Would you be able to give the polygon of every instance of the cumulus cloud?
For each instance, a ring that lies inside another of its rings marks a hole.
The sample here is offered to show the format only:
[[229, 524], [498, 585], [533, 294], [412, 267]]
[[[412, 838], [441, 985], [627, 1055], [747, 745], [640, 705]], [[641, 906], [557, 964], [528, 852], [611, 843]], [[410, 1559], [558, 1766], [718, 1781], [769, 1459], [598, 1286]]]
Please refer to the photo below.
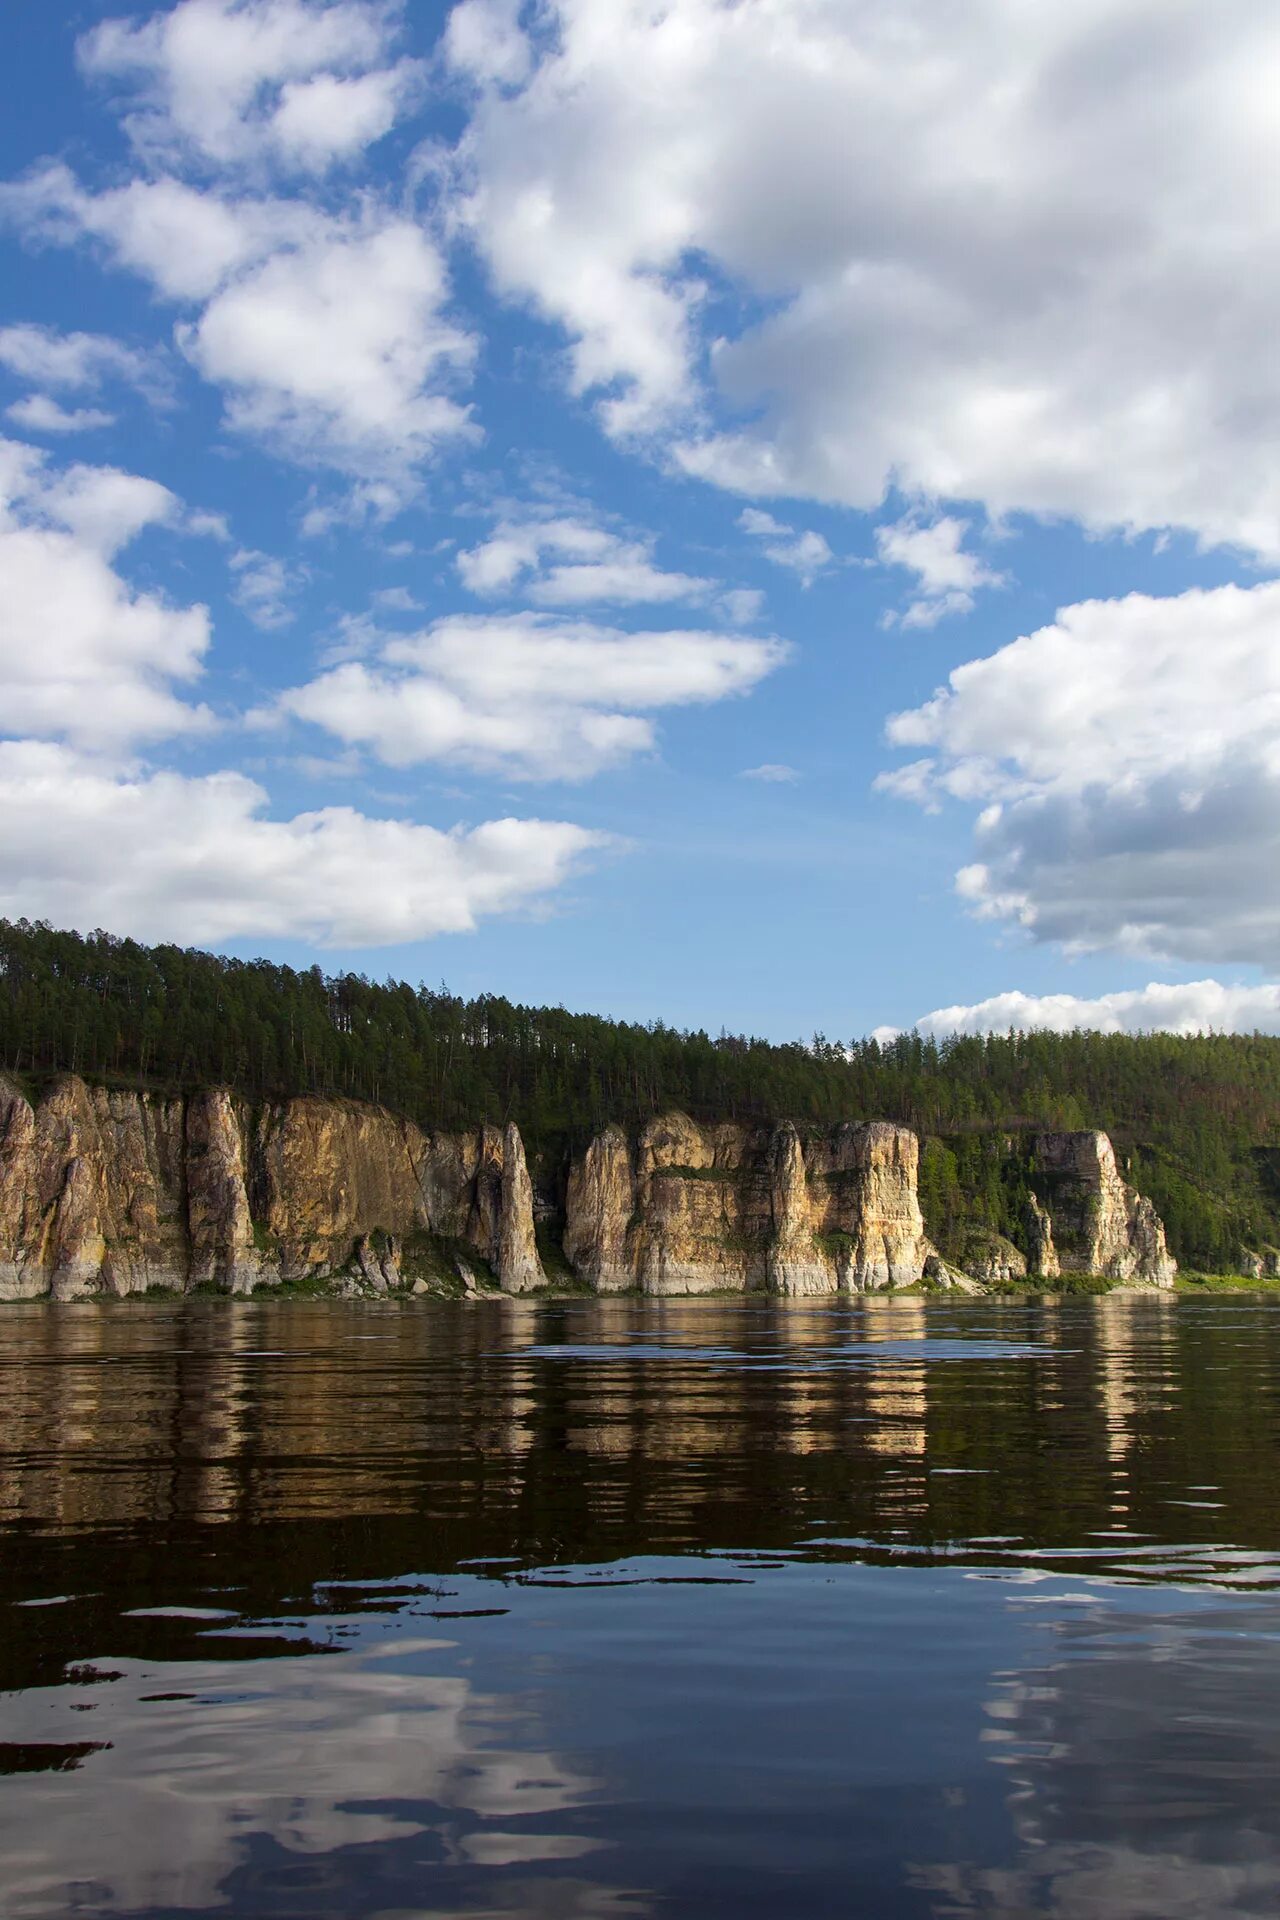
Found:
[[[1067, 1032], [1080, 1029], [1109, 1033], [1170, 1032], [1184, 1034], [1220, 1032], [1280, 1034], [1280, 985], [1234, 986], [1207, 979], [1180, 985], [1152, 983], [1141, 989], [1116, 992], [1089, 998], [1069, 994], [1031, 995], [1016, 991], [1002, 993], [977, 1003], [939, 1008], [914, 1023], [917, 1031], [938, 1036], [1040, 1030]], [[879, 1031], [891, 1038], [891, 1028]]]
[[674, 706], [705, 704], [748, 692], [786, 658], [780, 641], [692, 630], [629, 634], [584, 622], [530, 614], [493, 618], [460, 616], [442, 620], [417, 635], [383, 641], [376, 665], [350, 659], [282, 697], [282, 711], [318, 725], [348, 744], [368, 747], [388, 766], [436, 761], [528, 780], [580, 780], [653, 747], [656, 735], [649, 712]]
[[1140, 595], [1067, 607], [1051, 624], [955, 671], [930, 701], [889, 721], [889, 740], [927, 753], [877, 782], [882, 788], [935, 807], [950, 798], [978, 806], [976, 860], [957, 875], [958, 892], [974, 912], [1076, 950], [1102, 948], [1187, 959], [1277, 964], [1280, 947], [1280, 582], [1244, 589], [1231, 586], [1161, 599]]
[[391, 218], [366, 229], [363, 222], [334, 221], [304, 245], [275, 254], [216, 294], [199, 319], [179, 334], [186, 354], [205, 377], [226, 391], [228, 424], [303, 463], [325, 465], [361, 477], [404, 481], [441, 441], [474, 436], [466, 408], [430, 383], [469, 363], [475, 342], [441, 315], [448, 287], [440, 255], [416, 226]]
[[63, 331], [47, 326], [24, 323], [0, 328], [0, 366], [32, 385], [75, 391], [97, 390], [108, 380], [120, 380], [154, 396], [165, 384], [154, 354], [139, 352], [108, 336], [80, 331]]
[[202, 606], [176, 607], [159, 595], [135, 592], [111, 566], [112, 556], [148, 525], [174, 520], [179, 502], [159, 484], [112, 469], [80, 466], [50, 472], [35, 449], [0, 440], [0, 677], [5, 695], [0, 730], [62, 739], [109, 752], [207, 727], [209, 714], [183, 701], [172, 688], [199, 676], [210, 637], [208, 613]]
[[765, 557], [775, 564], [797, 573], [806, 589], [819, 574], [832, 564], [834, 555], [823, 535], [811, 530], [798, 531], [761, 509], [747, 508], [739, 515], [738, 524], [742, 530], [762, 542]]
[[389, 65], [398, 8], [356, 0], [316, 6], [301, 0], [181, 0], [181, 4], [142, 21], [106, 20], [82, 37], [77, 49], [82, 70], [102, 83], [123, 83], [134, 102], [124, 121], [129, 138], [146, 159], [169, 162], [194, 158], [221, 167], [258, 162], [315, 173], [356, 157], [389, 130], [418, 87], [420, 67], [407, 59]]
[[795, 784], [801, 777], [798, 770], [784, 763], [764, 763], [742, 771], [740, 777], [767, 784]]
[[[535, 38], [519, 39], [516, 11], [467, 0], [445, 49], [478, 96], [455, 157], [454, 215], [482, 249], [496, 286], [564, 330], [573, 388], [597, 395], [608, 431], [657, 436], [691, 472], [748, 494], [810, 496], [872, 509], [894, 483], [913, 496], [982, 501], [990, 512], [1072, 516], [1091, 529], [1186, 527], [1201, 538], [1280, 555], [1280, 478], [1272, 454], [1280, 375], [1271, 345], [1278, 288], [1270, 185], [1280, 153], [1280, 125], [1272, 109], [1280, 22], [1252, 0], [1199, 9], [1103, 0], [1063, 9], [996, 0], [943, 8], [926, 0], [674, 0], [618, 0], [603, 32], [597, 0], [548, 0]], [[480, 25], [501, 15], [500, 57], [486, 64]]]
[[476, 437], [467, 409], [451, 391], [475, 355], [475, 340], [446, 317], [450, 289], [441, 253], [416, 224], [368, 201], [349, 213], [329, 213], [303, 201], [220, 194], [173, 180], [139, 181], [94, 195], [59, 164], [0, 191], [0, 207], [32, 237], [65, 242], [85, 235], [106, 245], [118, 263], [149, 278], [161, 295], [202, 309], [178, 328], [179, 343], [196, 370], [224, 391], [228, 425], [300, 464], [332, 468], [364, 484], [363, 504], [378, 513], [393, 511], [414, 488], [413, 472], [442, 443]]
[[282, 820], [267, 817], [268, 796], [254, 781], [231, 771], [190, 779], [171, 772], [119, 779], [61, 745], [0, 741], [0, 915], [41, 915], [63, 925], [105, 925], [143, 939], [217, 943], [240, 937], [304, 939], [322, 944], [372, 946], [472, 930], [482, 918], [534, 909], [575, 872], [605, 837], [564, 822], [501, 819], [450, 832], [333, 807]]
[[918, 593], [902, 613], [889, 615], [886, 622], [908, 628], [931, 628], [946, 616], [971, 612], [978, 589], [1003, 585], [1005, 577], [962, 546], [970, 523], [954, 516], [944, 515], [929, 519], [911, 513], [895, 523], [876, 529], [877, 554], [883, 564], [905, 569], [916, 574]]
[[101, 429], [114, 424], [115, 416], [101, 409], [89, 408], [66, 409], [49, 395], [33, 394], [11, 404], [6, 410], [6, 417], [25, 431], [49, 434], [73, 433]]
[[453, 68], [481, 83], [518, 84], [527, 76], [531, 62], [530, 46], [519, 25], [520, 0], [461, 0], [450, 12], [445, 37], [446, 57]]
[[0, 214], [34, 243], [69, 245], [84, 239], [101, 245], [115, 264], [144, 276], [167, 299], [199, 302], [279, 249], [314, 244], [327, 231], [327, 215], [304, 201], [258, 196], [220, 194], [172, 178], [140, 179], [96, 193], [86, 190], [64, 163], [46, 163], [18, 181], [0, 184]]
[[472, 592], [486, 597], [514, 591], [538, 605], [550, 607], [643, 604], [701, 600], [713, 589], [714, 581], [660, 568], [653, 559], [653, 542], [629, 538], [586, 519], [559, 516], [503, 520], [486, 540], [457, 554], [456, 566], [463, 583]]

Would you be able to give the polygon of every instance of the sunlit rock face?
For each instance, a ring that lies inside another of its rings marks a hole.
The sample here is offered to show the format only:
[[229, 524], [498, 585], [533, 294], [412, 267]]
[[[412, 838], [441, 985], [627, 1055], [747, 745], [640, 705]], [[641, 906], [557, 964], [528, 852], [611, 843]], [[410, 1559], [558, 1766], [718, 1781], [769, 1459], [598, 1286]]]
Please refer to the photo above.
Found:
[[55, 1080], [34, 1108], [8, 1080], [0, 1079], [0, 1297], [32, 1297], [51, 1292], [60, 1299], [72, 1299], [103, 1286], [122, 1295], [156, 1284], [187, 1265], [188, 1243], [185, 1228], [185, 1114], [182, 1101], [152, 1100], [90, 1088], [73, 1076]]
[[510, 1292], [526, 1292], [546, 1284], [536, 1245], [533, 1209], [533, 1192], [520, 1131], [510, 1122], [503, 1135], [497, 1233], [496, 1270], [500, 1286]]
[[571, 1161], [566, 1189], [564, 1255], [576, 1273], [601, 1294], [633, 1288], [636, 1279], [628, 1256], [627, 1241], [635, 1203], [635, 1178], [630, 1144], [620, 1127], [610, 1126], [590, 1142], [584, 1152]]
[[183, 1100], [89, 1088], [75, 1076], [62, 1076], [33, 1104], [13, 1082], [0, 1078], [0, 1298], [132, 1293], [152, 1287], [248, 1292], [258, 1285], [344, 1273], [378, 1292], [413, 1283], [412, 1253], [429, 1255], [438, 1274], [454, 1262], [459, 1280], [474, 1283], [469, 1255], [511, 1292], [545, 1284], [534, 1237], [532, 1188], [518, 1128], [432, 1135], [381, 1109], [344, 1100], [304, 1097], [251, 1109], [225, 1089], [210, 1089]]
[[[33, 1103], [16, 1084], [0, 1078], [0, 1298], [130, 1293], [160, 1287], [245, 1293], [260, 1285], [340, 1277], [348, 1291], [380, 1294], [423, 1285], [528, 1293], [548, 1284], [535, 1235], [535, 1190], [517, 1125], [434, 1133], [373, 1105], [312, 1095], [252, 1107], [223, 1087], [180, 1098], [91, 1088], [74, 1076], [60, 1076]], [[1155, 1208], [1122, 1179], [1107, 1135], [1094, 1132], [1039, 1134], [1031, 1144], [1025, 1255], [999, 1235], [981, 1235], [959, 1267], [940, 1259], [928, 1240], [918, 1198], [919, 1141], [910, 1129], [884, 1121], [819, 1128], [703, 1123], [675, 1111], [653, 1118], [632, 1136], [612, 1125], [562, 1165], [564, 1255], [575, 1275], [594, 1291], [672, 1294], [761, 1291], [800, 1297], [931, 1284], [995, 1283], [1075, 1271], [1166, 1287], [1175, 1270]], [[544, 1189], [538, 1204], [544, 1219], [555, 1210]]]
[[1052, 1254], [1053, 1264], [1041, 1264], [1037, 1270], [1046, 1274], [1061, 1271], [1087, 1273], [1120, 1280], [1135, 1280], [1160, 1288], [1172, 1286], [1177, 1266], [1167, 1248], [1164, 1227], [1151, 1202], [1122, 1180], [1110, 1138], [1100, 1131], [1037, 1134], [1032, 1144], [1032, 1172], [1053, 1228], [1041, 1260]]
[[771, 1129], [700, 1123], [673, 1112], [647, 1123], [632, 1147], [617, 1127], [599, 1136], [570, 1167], [566, 1199], [565, 1252], [580, 1277], [604, 1291], [630, 1286], [654, 1294], [759, 1290], [803, 1296], [911, 1285], [921, 1279], [930, 1252], [918, 1199], [918, 1141], [911, 1131], [884, 1122], [844, 1126], [803, 1136], [790, 1121]]

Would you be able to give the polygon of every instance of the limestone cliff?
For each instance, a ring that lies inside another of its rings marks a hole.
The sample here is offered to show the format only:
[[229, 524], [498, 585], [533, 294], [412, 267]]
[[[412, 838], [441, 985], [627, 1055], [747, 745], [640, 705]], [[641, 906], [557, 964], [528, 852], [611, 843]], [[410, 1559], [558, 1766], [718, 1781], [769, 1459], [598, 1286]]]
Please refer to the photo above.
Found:
[[246, 1292], [258, 1285], [346, 1273], [376, 1292], [412, 1282], [424, 1262], [435, 1278], [474, 1284], [482, 1266], [512, 1292], [544, 1284], [534, 1237], [532, 1189], [518, 1129], [429, 1134], [384, 1110], [338, 1099], [300, 1098], [251, 1110], [223, 1088], [181, 1099], [89, 1088], [74, 1076], [62, 1076], [32, 1105], [15, 1085], [0, 1076], [0, 1298], [126, 1294], [156, 1286]]
[[918, 1145], [913, 1133], [885, 1122], [841, 1126], [803, 1137], [790, 1121], [771, 1129], [749, 1129], [729, 1123], [703, 1125], [674, 1112], [653, 1120], [640, 1132], [633, 1152], [617, 1127], [599, 1136], [571, 1166], [566, 1197], [565, 1253], [577, 1274], [602, 1291], [634, 1286], [647, 1293], [765, 1290], [785, 1294], [811, 1295], [909, 1285], [921, 1280], [929, 1252], [917, 1192]]
[[1125, 1183], [1119, 1171], [1111, 1141], [1104, 1132], [1041, 1133], [1032, 1142], [1032, 1178], [1040, 1189], [1041, 1213], [1046, 1209], [1053, 1230], [1041, 1240], [1038, 1271], [1047, 1275], [1065, 1270], [1124, 1280], [1140, 1280], [1158, 1287], [1171, 1287], [1177, 1267], [1167, 1249], [1164, 1228], [1150, 1200]]
[[979, 1235], [945, 1261], [929, 1243], [918, 1198], [918, 1139], [909, 1129], [883, 1121], [812, 1128], [697, 1122], [680, 1112], [655, 1116], [631, 1137], [615, 1125], [542, 1174], [537, 1196], [517, 1126], [434, 1133], [377, 1107], [337, 1098], [301, 1097], [252, 1108], [224, 1088], [179, 1098], [93, 1088], [63, 1075], [33, 1103], [0, 1076], [0, 1298], [126, 1294], [156, 1286], [244, 1293], [262, 1285], [335, 1277], [346, 1291], [380, 1294], [427, 1285], [526, 1293], [546, 1285], [534, 1217], [562, 1227], [568, 1266], [592, 1291], [667, 1294], [749, 1290], [807, 1297], [930, 1283], [963, 1288], [1077, 1270], [1168, 1286], [1175, 1271], [1155, 1209], [1124, 1182], [1104, 1133], [1044, 1134], [1032, 1141], [1024, 1253], [995, 1234]]
[[570, 1159], [565, 1204], [564, 1254], [573, 1270], [597, 1292], [608, 1293], [630, 1289], [636, 1281], [628, 1256], [627, 1241], [635, 1204], [635, 1184], [630, 1147], [623, 1130], [613, 1125], [591, 1141], [583, 1153]]

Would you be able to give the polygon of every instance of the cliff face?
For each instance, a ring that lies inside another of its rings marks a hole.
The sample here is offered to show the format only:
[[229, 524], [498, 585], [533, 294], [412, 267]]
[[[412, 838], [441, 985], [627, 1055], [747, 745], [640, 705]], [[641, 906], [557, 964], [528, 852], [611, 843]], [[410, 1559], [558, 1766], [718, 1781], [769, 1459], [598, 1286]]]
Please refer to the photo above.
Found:
[[[507, 1293], [527, 1292], [547, 1284], [534, 1233], [534, 1189], [517, 1127], [434, 1134], [379, 1108], [339, 1099], [303, 1097], [251, 1110], [223, 1088], [179, 1100], [107, 1091], [66, 1075], [34, 1104], [0, 1076], [0, 1298], [126, 1294], [157, 1286], [247, 1292], [259, 1285], [337, 1275], [343, 1287], [366, 1292], [460, 1281], [473, 1291], [487, 1269]], [[654, 1118], [633, 1138], [609, 1126], [566, 1169], [563, 1244], [568, 1265], [593, 1291], [674, 1294], [755, 1290], [805, 1296], [909, 1286], [924, 1277], [956, 1287], [1075, 1270], [1169, 1286], [1174, 1270], [1154, 1208], [1122, 1180], [1107, 1136], [1095, 1133], [1040, 1135], [1033, 1144], [1033, 1177], [1040, 1190], [1025, 1223], [1030, 1262], [1008, 1243], [988, 1234], [957, 1270], [940, 1259], [926, 1236], [918, 1195], [918, 1140], [909, 1130], [883, 1121], [813, 1130], [701, 1123], [677, 1112]]]
[[752, 1131], [732, 1124], [701, 1126], [682, 1114], [668, 1114], [648, 1123], [632, 1148], [616, 1127], [597, 1137], [571, 1168], [566, 1199], [565, 1252], [576, 1273], [602, 1291], [633, 1287], [654, 1294], [754, 1290], [809, 1295], [909, 1285], [921, 1279], [930, 1250], [917, 1198], [917, 1138], [907, 1130], [884, 1122], [839, 1127], [804, 1141], [792, 1123]]
[[1083, 1132], [1038, 1134], [1032, 1148], [1033, 1177], [1041, 1188], [1042, 1207], [1037, 1208], [1038, 1264], [1031, 1269], [1047, 1276], [1070, 1270], [1124, 1280], [1139, 1279], [1163, 1288], [1172, 1285], [1177, 1265], [1168, 1252], [1163, 1225], [1150, 1201], [1124, 1182], [1118, 1169], [1112, 1144], [1105, 1132]]
[[100, 1291], [123, 1295], [157, 1286], [245, 1292], [260, 1284], [350, 1272], [378, 1290], [411, 1281], [415, 1253], [475, 1284], [471, 1255], [512, 1292], [544, 1284], [534, 1238], [531, 1186], [518, 1130], [431, 1134], [379, 1109], [335, 1099], [300, 1098], [251, 1112], [224, 1089], [211, 1090], [184, 1101], [91, 1089], [69, 1075], [55, 1082], [33, 1108], [15, 1086], [0, 1077], [0, 1298], [73, 1297]]

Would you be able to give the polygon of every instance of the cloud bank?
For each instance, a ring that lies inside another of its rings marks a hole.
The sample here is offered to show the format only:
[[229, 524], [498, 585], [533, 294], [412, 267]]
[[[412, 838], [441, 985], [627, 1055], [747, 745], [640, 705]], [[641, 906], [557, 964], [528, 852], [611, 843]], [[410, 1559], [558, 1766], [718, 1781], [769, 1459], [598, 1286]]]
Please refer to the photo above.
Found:
[[1272, 454], [1280, 372], [1271, 348], [1278, 284], [1271, 191], [1280, 145], [1273, 100], [1280, 22], [1252, 0], [1225, 0], [1212, 10], [1107, 0], [1054, 9], [1017, 0], [905, 1], [886, 9], [878, 0], [624, 0], [557, 0], [540, 10], [536, 40], [520, 35], [514, 8], [466, 0], [453, 12], [445, 49], [473, 104], [456, 156], [453, 216], [484, 254], [496, 286], [562, 331], [573, 391], [593, 397], [610, 434], [654, 438], [688, 471], [748, 495], [798, 495], [874, 509], [892, 482], [908, 494], [982, 502], [989, 512], [1071, 516], [1089, 529], [1186, 527], [1199, 538], [1280, 556], [1280, 478]]
[[[1280, 985], [1232, 986], [1207, 979], [1182, 985], [1149, 984], [1144, 988], [1085, 998], [1068, 994], [1032, 995], [1012, 990], [970, 1005], [955, 1005], [935, 1010], [915, 1022], [915, 1031], [941, 1038], [950, 1034], [976, 1034], [1039, 1030], [1062, 1032], [1083, 1029], [1107, 1033], [1171, 1032], [1181, 1034], [1215, 1032], [1280, 1034]], [[893, 1029], [880, 1029], [882, 1036], [891, 1038]]]
[[1067, 607], [1052, 624], [960, 668], [930, 701], [889, 721], [894, 746], [928, 749], [926, 756], [879, 778], [879, 787], [936, 807], [949, 798], [977, 806], [975, 860], [957, 875], [958, 892], [974, 913], [1076, 951], [1100, 949], [1197, 961], [1280, 964], [1280, 581], [1246, 588], [1230, 586], [1160, 599], [1139, 594]]

